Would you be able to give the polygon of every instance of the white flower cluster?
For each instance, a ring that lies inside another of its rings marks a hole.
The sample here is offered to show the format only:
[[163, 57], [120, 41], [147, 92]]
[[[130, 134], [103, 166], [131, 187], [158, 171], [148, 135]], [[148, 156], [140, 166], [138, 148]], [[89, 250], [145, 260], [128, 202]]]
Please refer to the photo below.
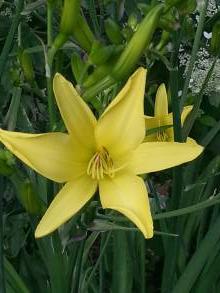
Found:
[[[190, 86], [192, 93], [196, 94], [197, 93], [201, 90], [202, 85], [206, 77], [208, 72], [211, 67], [214, 60], [214, 57], [210, 55], [206, 48], [202, 48], [198, 51], [197, 55], [197, 59], [195, 63], [190, 82]], [[216, 64], [214, 70], [210, 79], [207, 85], [206, 86], [205, 92], [208, 94], [214, 92], [219, 92], [220, 95], [220, 59], [219, 59]], [[179, 58], [180, 67], [181, 66], [185, 67], [184, 73], [184, 77], [186, 74], [190, 60], [190, 54], [186, 53], [186, 52], [181, 45], [180, 51]]]
[[215, 0], [210, 0], [208, 1], [207, 14], [206, 12], [207, 16], [208, 16], [210, 17], [217, 13], [219, 6]]
[[1, 11], [0, 14], [2, 16], [7, 16], [12, 17], [12, 12], [11, 8], [7, 7]]

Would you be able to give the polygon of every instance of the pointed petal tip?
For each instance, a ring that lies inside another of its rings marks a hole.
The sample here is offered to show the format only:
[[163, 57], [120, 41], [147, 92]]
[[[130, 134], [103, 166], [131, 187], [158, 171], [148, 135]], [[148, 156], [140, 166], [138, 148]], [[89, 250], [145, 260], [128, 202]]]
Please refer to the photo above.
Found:
[[58, 72], [56, 72], [53, 79], [53, 85], [54, 85], [58, 82], [66, 82], [66, 80], [64, 76]]
[[48, 235], [57, 229], [50, 230], [46, 230], [45, 227], [42, 226], [41, 223], [39, 223], [35, 231], [34, 236], [37, 240], [38, 239], [44, 237]]
[[143, 67], [139, 67], [134, 73], [134, 75], [142, 75], [146, 77], [147, 73], [147, 69]]
[[148, 223], [145, 223], [145, 224], [140, 221], [137, 216], [130, 211], [117, 206], [104, 206], [102, 202], [102, 208], [105, 209], [110, 209], [115, 210], [124, 215], [133, 222], [136, 227], [138, 228], [143, 235], [145, 239], [149, 239], [153, 237], [153, 225], [152, 218], [150, 218], [148, 219]]
[[161, 83], [158, 88], [158, 90], [161, 90], [166, 92], [166, 88], [165, 83]]

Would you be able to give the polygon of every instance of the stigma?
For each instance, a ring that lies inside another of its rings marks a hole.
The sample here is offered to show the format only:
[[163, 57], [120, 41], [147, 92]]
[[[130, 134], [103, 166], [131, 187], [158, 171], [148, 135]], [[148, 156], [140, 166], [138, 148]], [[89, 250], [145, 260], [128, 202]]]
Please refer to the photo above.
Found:
[[109, 152], [103, 147], [95, 153], [90, 160], [87, 169], [87, 174], [93, 178], [91, 179], [95, 179], [99, 180], [105, 178], [103, 177], [107, 175], [112, 178], [113, 178], [115, 173], [113, 161], [109, 154]]

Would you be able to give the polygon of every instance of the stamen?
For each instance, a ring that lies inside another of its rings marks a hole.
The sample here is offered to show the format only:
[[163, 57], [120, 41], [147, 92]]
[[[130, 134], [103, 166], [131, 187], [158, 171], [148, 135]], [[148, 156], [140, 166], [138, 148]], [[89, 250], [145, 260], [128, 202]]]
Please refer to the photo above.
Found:
[[96, 152], [90, 160], [87, 169], [87, 174], [93, 178], [98, 180], [103, 179], [104, 175], [108, 175], [109, 177], [113, 178], [115, 173], [113, 161], [110, 156], [107, 150], [103, 147], [102, 149]]
[[[169, 140], [169, 136], [167, 135], [166, 130], [160, 130], [160, 128], [157, 132], [157, 140], [161, 142], [164, 142]], [[160, 118], [159, 120], [159, 128], [161, 127]]]

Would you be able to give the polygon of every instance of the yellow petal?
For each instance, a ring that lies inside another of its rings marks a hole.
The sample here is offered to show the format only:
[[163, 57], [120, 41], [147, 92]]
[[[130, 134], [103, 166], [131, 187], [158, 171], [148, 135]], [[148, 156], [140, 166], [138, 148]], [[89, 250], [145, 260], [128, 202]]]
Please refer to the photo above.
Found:
[[203, 147], [197, 144], [194, 140], [190, 139], [186, 143], [168, 142], [147, 142], [142, 144], [133, 152], [133, 156], [131, 156], [130, 166], [131, 170], [137, 174], [141, 174], [153, 172], [158, 171], [179, 165], [193, 160], [200, 155], [203, 150]]
[[115, 178], [105, 178], [99, 182], [100, 197], [103, 208], [108, 208], [116, 210], [123, 214], [131, 220], [141, 231], [144, 234], [145, 238], [149, 238], [153, 237], [153, 223], [150, 210], [149, 201], [146, 188], [144, 183], [142, 179], [132, 174], [132, 175], [124, 172], [120, 172]]
[[184, 107], [181, 115], [181, 120], [182, 126], [186, 118], [192, 110], [193, 106], [191, 105]]
[[86, 204], [96, 191], [97, 186], [97, 182], [86, 175], [78, 178], [73, 181], [67, 183], [60, 191], [56, 196], [50, 205], [48, 209], [38, 225], [35, 233], [35, 237], [38, 238], [42, 237], [52, 232], [56, 229], [61, 225], [67, 221], [74, 215]]
[[[70, 137], [69, 135], [62, 133], [31, 134], [22, 133], [7, 131], [0, 129], [0, 139], [3, 144], [15, 155], [26, 164], [33, 169], [44, 176], [52, 180], [59, 182], [64, 182], [70, 180], [73, 176], [75, 168], [74, 162], [72, 160], [72, 147]], [[82, 168], [79, 163], [77, 167]]]
[[113, 156], [119, 156], [135, 148], [143, 141], [145, 133], [143, 103], [145, 86], [146, 76], [146, 70], [140, 67], [129, 79], [124, 87], [117, 96], [110, 104], [99, 120], [95, 132], [98, 147], [104, 146], [111, 154]]
[[155, 117], [163, 116], [168, 114], [168, 101], [166, 89], [165, 84], [161, 84], [158, 89], [156, 94], [155, 105]]
[[[147, 131], [149, 131], [149, 130], [163, 126], [173, 125], [173, 120], [172, 113], [158, 117], [145, 116], [145, 122], [146, 132], [146, 136], [144, 141], [148, 141], [149, 142], [154, 141], [158, 141], [157, 134], [156, 132], [149, 135], [147, 135]], [[172, 126], [166, 129], [165, 128], [166, 135], [167, 133], [168, 139], [169, 141], [173, 141], [173, 128]]]
[[94, 129], [97, 122], [95, 117], [92, 112], [88, 106], [79, 95], [71, 83], [66, 80], [62, 75], [57, 73], [54, 78], [53, 83], [53, 87], [57, 103], [61, 114], [68, 131], [73, 137], [73, 139], [77, 141], [83, 146], [90, 149], [94, 149], [95, 145], [94, 133]]

